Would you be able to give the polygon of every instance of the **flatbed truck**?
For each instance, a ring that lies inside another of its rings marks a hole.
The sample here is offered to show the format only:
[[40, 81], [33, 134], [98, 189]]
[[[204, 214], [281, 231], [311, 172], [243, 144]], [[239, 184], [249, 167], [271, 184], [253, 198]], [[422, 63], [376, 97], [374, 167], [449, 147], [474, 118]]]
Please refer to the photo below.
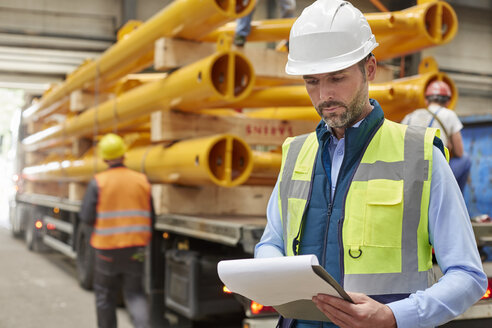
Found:
[[[230, 216], [196, 216], [173, 214], [161, 214], [156, 217], [154, 239], [149, 249], [146, 276], [146, 288], [149, 293], [155, 320], [165, 318], [181, 327], [197, 325], [219, 326], [221, 322], [250, 328], [273, 327], [277, 316], [271, 308], [265, 307], [265, 311], [258, 310], [259, 305], [253, 304], [247, 300], [223, 292], [223, 286], [216, 275], [216, 265], [219, 260], [251, 257], [254, 251], [254, 247], [261, 237], [266, 221], [264, 217]], [[33, 250], [54, 249], [73, 259], [76, 263], [79, 282], [82, 287], [90, 289], [92, 285], [93, 252], [89, 244], [90, 231], [83, 225], [79, 224], [77, 217], [81, 202], [51, 196], [36, 194], [17, 194], [12, 212], [11, 221], [14, 235], [24, 234], [28, 248]], [[484, 262], [484, 268], [489, 277], [489, 297], [481, 300], [456, 319], [442, 327], [486, 327], [492, 323], [492, 297], [490, 293], [492, 282], [492, 262]], [[472, 223], [480, 247], [492, 244], [489, 237], [492, 231], [492, 222], [488, 223]]]

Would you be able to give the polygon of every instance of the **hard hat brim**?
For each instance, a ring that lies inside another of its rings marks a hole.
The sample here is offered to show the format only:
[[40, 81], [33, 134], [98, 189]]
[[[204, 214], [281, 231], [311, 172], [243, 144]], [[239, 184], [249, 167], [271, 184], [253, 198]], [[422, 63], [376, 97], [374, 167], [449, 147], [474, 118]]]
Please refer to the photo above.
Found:
[[344, 55], [315, 61], [296, 61], [289, 56], [285, 71], [289, 75], [303, 75], [316, 74], [331, 73], [345, 69], [354, 65], [363, 59], [372, 52], [372, 50], [379, 45], [375, 40], [374, 34], [364, 45], [352, 52]]

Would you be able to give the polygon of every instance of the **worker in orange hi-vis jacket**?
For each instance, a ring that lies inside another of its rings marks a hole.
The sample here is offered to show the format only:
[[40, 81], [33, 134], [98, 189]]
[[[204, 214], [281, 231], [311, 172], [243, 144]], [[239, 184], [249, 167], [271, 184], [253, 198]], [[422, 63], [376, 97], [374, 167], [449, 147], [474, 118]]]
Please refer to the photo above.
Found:
[[94, 227], [90, 242], [96, 253], [95, 265], [94, 286], [96, 301], [98, 328], [116, 327], [116, 308], [119, 293], [122, 287], [126, 305], [130, 313], [135, 327], [149, 327], [149, 310], [143, 286], [145, 247], [150, 241], [152, 233], [153, 209], [149, 182], [144, 174], [129, 169], [123, 165], [126, 146], [122, 138], [114, 134], [107, 134], [100, 141], [98, 145], [99, 154], [108, 165], [108, 169], [95, 175], [89, 184], [83, 201], [80, 213], [81, 221]]

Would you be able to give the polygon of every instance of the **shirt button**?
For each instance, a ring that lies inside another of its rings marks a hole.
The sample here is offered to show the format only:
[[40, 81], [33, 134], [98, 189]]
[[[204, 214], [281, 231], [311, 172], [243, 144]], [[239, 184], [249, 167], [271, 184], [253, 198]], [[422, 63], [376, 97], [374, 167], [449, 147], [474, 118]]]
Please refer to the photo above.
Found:
[[343, 155], [343, 150], [338, 150], [337, 155]]

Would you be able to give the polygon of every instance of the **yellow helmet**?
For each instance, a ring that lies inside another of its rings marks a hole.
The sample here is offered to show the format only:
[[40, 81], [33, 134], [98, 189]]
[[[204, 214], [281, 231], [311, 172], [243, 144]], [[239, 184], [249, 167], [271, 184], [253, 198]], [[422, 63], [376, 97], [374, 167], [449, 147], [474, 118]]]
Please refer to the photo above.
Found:
[[116, 159], [122, 157], [125, 153], [127, 149], [126, 145], [121, 137], [113, 133], [109, 133], [104, 136], [98, 143], [98, 150], [101, 157], [105, 160], [111, 160]]

